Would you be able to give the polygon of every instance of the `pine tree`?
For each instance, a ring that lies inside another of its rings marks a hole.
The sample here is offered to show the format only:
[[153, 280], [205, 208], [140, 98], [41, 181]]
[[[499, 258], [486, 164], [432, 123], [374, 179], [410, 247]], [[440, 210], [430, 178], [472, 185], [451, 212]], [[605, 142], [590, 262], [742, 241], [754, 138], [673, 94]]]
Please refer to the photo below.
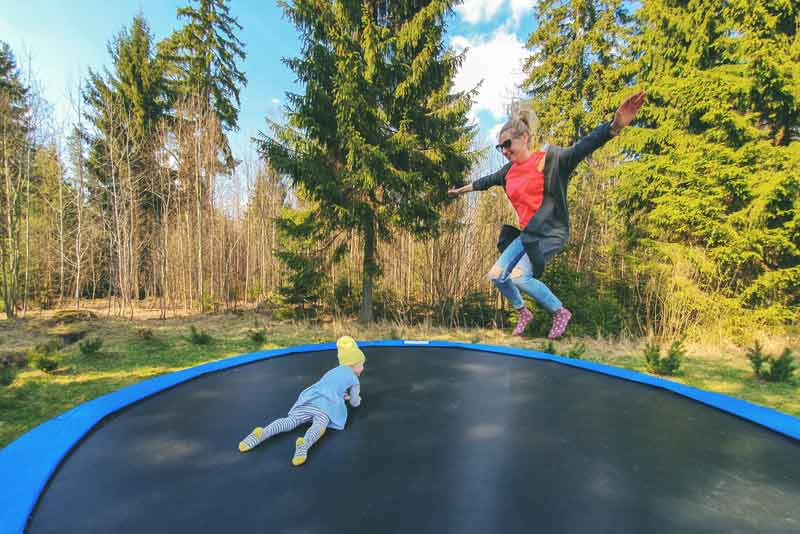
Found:
[[286, 209], [278, 220], [278, 226], [281, 250], [277, 252], [278, 259], [285, 265], [288, 273], [285, 283], [278, 287], [278, 292], [283, 298], [285, 303], [299, 308], [299, 315], [305, 318], [307, 313], [306, 306], [319, 300], [324, 290], [326, 262], [322, 251], [316, 249], [319, 228], [315, 224], [316, 215], [312, 210]]
[[628, 84], [633, 76], [632, 68], [625, 68], [627, 47], [632, 31], [631, 18], [622, 0], [543, 0], [536, 5], [537, 28], [528, 39], [527, 46], [531, 52], [524, 65], [527, 77], [522, 87], [528, 93], [543, 132], [549, 141], [567, 146], [609, 117], [619, 104], [618, 92]]
[[262, 138], [262, 153], [274, 168], [290, 177], [298, 192], [318, 210], [316, 221], [322, 235], [355, 229], [363, 239], [363, 280], [361, 320], [372, 321], [373, 282], [380, 272], [376, 249], [378, 240], [390, 240], [393, 228], [404, 228], [420, 236], [437, 231], [439, 207], [447, 198], [447, 187], [461, 182], [473, 159], [469, 151], [475, 130], [466, 121], [472, 94], [452, 92], [454, 73], [464, 57], [452, 53], [444, 47], [445, 17], [455, 3], [451, 0], [403, 2], [311, 2], [303, 0], [291, 3], [281, 2], [283, 9], [302, 34], [302, 56], [285, 61], [305, 87], [304, 94], [288, 94], [287, 127], [272, 124], [275, 136]]
[[134, 18], [130, 29], [124, 28], [112, 39], [108, 46], [113, 68], [102, 73], [90, 71], [84, 97], [87, 107], [86, 116], [97, 132], [91, 141], [93, 155], [90, 164], [98, 180], [105, 182], [111, 171], [106, 168], [111, 148], [108, 143], [120, 138], [117, 154], [133, 163], [132, 173], [140, 174], [146, 170], [152, 171], [154, 164], [154, 133], [158, 123], [169, 113], [169, 103], [165, 83], [163, 62], [157, 57], [153, 36], [145, 19], [140, 15]]
[[[537, 25], [526, 43], [531, 52], [524, 65], [527, 77], [522, 86], [539, 120], [539, 141], [568, 146], [602, 122], [610, 120], [619, 103], [633, 91], [629, 88], [636, 73], [627, 60], [631, 38], [635, 30], [626, 2], [619, 0], [545, 0], [537, 4], [535, 14]], [[570, 183], [568, 194], [572, 227], [570, 245], [565, 252], [566, 261], [554, 262], [545, 277], [548, 282], [567, 291], [557, 280], [575, 279], [581, 272], [591, 278], [586, 282], [603, 289], [619, 278], [612, 271], [614, 263], [610, 258], [616, 233], [608, 192], [616, 186], [614, 178], [606, 171], [619, 163], [617, 143], [611, 144], [592, 155], [589, 164], [580, 166]], [[597, 298], [593, 297], [592, 302], [580, 303], [582, 309], [596, 304]]]
[[[800, 167], [800, 143], [789, 134], [798, 128], [798, 31], [800, 8], [790, 2], [697, 0], [688, 4], [662, 0], [646, 0], [637, 15], [641, 28], [634, 45], [632, 62], [650, 96], [636, 136], [622, 136], [621, 143], [634, 159], [619, 169], [619, 206], [630, 244], [645, 263], [654, 267], [688, 261], [696, 271], [693, 283], [702, 291], [730, 299], [732, 308], [746, 307], [768, 309], [773, 320], [790, 319], [800, 302], [800, 236], [798, 232], [800, 189], [796, 169]], [[697, 297], [691, 297], [688, 312], [698, 319], [718, 312], [703, 308]]]
[[[132, 286], [138, 286], [140, 277], [147, 272], [154, 243], [147, 237], [153, 234], [160, 210], [158, 197], [150, 186], [158, 172], [156, 131], [160, 122], [169, 116], [169, 101], [164, 75], [164, 64], [157, 55], [154, 39], [149, 26], [142, 15], [133, 18], [130, 28], [124, 28], [107, 44], [112, 66], [101, 73], [90, 71], [84, 94], [86, 116], [94, 131], [88, 136], [89, 156], [86, 166], [89, 173], [89, 191], [109, 219], [121, 218], [120, 202], [124, 202], [127, 220], [123, 231], [132, 233], [125, 240], [132, 256], [129, 260]], [[138, 287], [130, 290], [138, 293]]]
[[165, 66], [161, 58], [157, 56], [154, 39], [148, 23], [141, 14], [133, 18], [130, 30], [124, 29], [117, 35], [109, 47], [115, 71], [109, 79], [114, 90], [119, 93], [122, 102], [133, 116], [134, 135], [138, 138], [144, 139], [152, 135], [158, 122], [162, 119], [169, 109], [164, 71]]
[[[236, 18], [231, 16], [227, 0], [192, 0], [199, 5], [179, 8], [177, 12], [179, 18], [186, 19], [188, 23], [159, 45], [162, 54], [170, 68], [169, 74], [174, 94], [178, 98], [198, 95], [207, 106], [215, 112], [224, 131], [237, 130], [240, 99], [240, 88], [247, 84], [246, 75], [237, 67], [237, 60], [245, 60], [244, 44], [236, 35], [236, 30], [242, 29]], [[229, 153], [226, 142], [223, 148]]]
[[793, 135], [797, 136], [800, 123], [800, 8], [796, 2], [778, 2], [743, 0], [731, 0], [728, 12], [736, 27], [742, 34], [740, 53], [746, 60], [748, 78], [752, 80], [750, 95], [753, 108], [759, 115], [759, 127], [767, 129], [774, 144], [785, 146], [791, 142]]
[[8, 44], [0, 41], [0, 287], [3, 295], [3, 307], [9, 319], [15, 317], [19, 294], [19, 282], [21, 262], [21, 224], [25, 195], [24, 180], [30, 178], [30, 165], [33, 146], [29, 135], [31, 128], [29, 121], [30, 108], [29, 91], [22, 81], [13, 53]]

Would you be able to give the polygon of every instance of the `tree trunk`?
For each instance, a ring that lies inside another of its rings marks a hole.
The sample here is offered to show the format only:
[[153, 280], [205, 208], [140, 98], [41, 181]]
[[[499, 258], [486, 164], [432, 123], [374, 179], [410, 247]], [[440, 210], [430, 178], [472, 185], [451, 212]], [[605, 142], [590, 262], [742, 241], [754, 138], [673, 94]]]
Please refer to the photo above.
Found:
[[29, 280], [30, 248], [30, 189], [31, 173], [30, 169], [31, 161], [31, 153], [32, 149], [30, 143], [27, 148], [26, 165], [26, 213], [25, 242], [25, 265], [22, 314], [25, 316], [27, 312], [28, 302]]
[[9, 163], [9, 153], [6, 124], [4, 120], [2, 135], [3, 139], [4, 171], [5, 181], [4, 196], [7, 236], [0, 237], [0, 268], [3, 278], [3, 292], [5, 313], [9, 319], [16, 317], [16, 305], [17, 301], [16, 288], [16, 278], [18, 270], [17, 266], [19, 253], [18, 244], [14, 237], [14, 227], [17, 223], [14, 215], [17, 199], [16, 190], [12, 185], [12, 178]]
[[59, 288], [59, 308], [63, 307], [64, 297], [65, 262], [66, 251], [65, 250], [64, 227], [64, 212], [63, 187], [63, 182], [59, 176], [58, 190], [59, 198], [58, 228], [59, 234], [59, 269], [60, 273]]
[[360, 321], [363, 323], [371, 323], [373, 319], [373, 299], [374, 277], [376, 269], [375, 260], [375, 250], [376, 242], [375, 229], [371, 220], [364, 228], [364, 242], [363, 273], [362, 296], [362, 304], [360, 312]]
[[75, 277], [75, 289], [74, 296], [76, 305], [76, 309], [80, 310], [81, 290], [81, 272], [83, 252], [82, 247], [82, 219], [84, 188], [83, 163], [82, 158], [82, 146], [79, 146], [78, 160], [77, 165], [79, 177], [79, 185], [76, 197], [77, 221], [75, 244], [76, 270]]

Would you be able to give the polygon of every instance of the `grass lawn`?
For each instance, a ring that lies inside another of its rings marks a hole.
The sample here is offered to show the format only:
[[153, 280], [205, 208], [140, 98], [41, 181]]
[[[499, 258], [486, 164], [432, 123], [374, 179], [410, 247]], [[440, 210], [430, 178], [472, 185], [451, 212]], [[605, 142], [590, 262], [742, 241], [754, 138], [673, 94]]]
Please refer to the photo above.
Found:
[[[366, 327], [354, 322], [305, 323], [301, 322], [272, 322], [250, 310], [239, 314], [190, 315], [159, 320], [155, 312], [141, 312], [132, 319], [107, 318], [98, 311], [99, 318], [58, 322], [53, 313], [31, 314], [24, 320], [0, 321], [0, 357], [21, 357], [38, 344], [56, 340], [66, 345], [57, 352], [58, 369], [49, 373], [37, 369], [33, 362], [20, 371], [11, 385], [0, 388], [0, 448], [26, 431], [76, 405], [125, 386], [160, 374], [243, 353], [297, 345], [334, 341], [340, 335], [347, 334], [361, 340], [386, 339], [432, 339], [511, 346], [542, 351], [546, 340], [512, 338], [509, 331], [493, 329], [449, 329], [429, 327], [409, 327], [387, 322]], [[738, 347], [687, 343], [688, 356], [677, 376], [668, 378], [688, 385], [737, 397], [800, 417], [800, 379], [788, 384], [773, 384], [755, 378], [743, 349]], [[564, 354], [581, 343], [587, 349], [582, 358], [645, 373], [643, 354], [644, 340], [613, 340], [590, 338], [568, 338], [554, 344], [555, 352]], [[785, 346], [798, 347], [797, 340], [790, 336], [763, 342], [767, 351], [777, 355]], [[74, 339], [79, 335], [83, 340], [99, 338], [104, 344], [96, 354], [83, 355]], [[191, 325], [211, 335], [212, 341], [205, 345], [194, 345], [189, 338]], [[254, 343], [248, 334], [255, 330], [264, 331], [265, 343]]]

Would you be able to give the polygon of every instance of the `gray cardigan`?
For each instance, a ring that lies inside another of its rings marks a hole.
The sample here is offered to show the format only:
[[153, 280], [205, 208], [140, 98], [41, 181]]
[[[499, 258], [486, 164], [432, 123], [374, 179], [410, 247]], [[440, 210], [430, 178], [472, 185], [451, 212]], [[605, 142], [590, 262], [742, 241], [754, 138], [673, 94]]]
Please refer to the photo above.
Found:
[[[539, 278], [544, 271], [545, 265], [552, 256], [564, 248], [568, 242], [569, 234], [569, 220], [567, 198], [567, 187], [571, 174], [581, 161], [612, 138], [610, 122], [599, 126], [572, 146], [567, 148], [552, 146], [547, 147], [544, 171], [545, 184], [542, 205], [521, 233], [522, 244], [532, 263], [534, 277]], [[508, 163], [498, 171], [474, 181], [471, 188], [476, 191], [488, 190], [491, 186], [499, 185], [505, 189], [505, 177], [512, 164]], [[499, 248], [504, 248], [501, 243], [508, 238], [507, 232], [501, 232]]]

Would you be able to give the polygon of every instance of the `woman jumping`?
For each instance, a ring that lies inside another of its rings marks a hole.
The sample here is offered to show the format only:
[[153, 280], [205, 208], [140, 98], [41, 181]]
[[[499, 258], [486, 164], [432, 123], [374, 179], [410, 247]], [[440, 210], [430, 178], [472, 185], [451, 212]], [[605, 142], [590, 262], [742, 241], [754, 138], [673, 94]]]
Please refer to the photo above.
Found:
[[532, 111], [526, 110], [515, 114], [501, 129], [496, 147], [509, 162], [498, 171], [459, 188], [450, 189], [449, 193], [454, 196], [473, 191], [482, 191], [497, 185], [502, 186], [518, 216], [521, 232], [514, 227], [504, 226], [498, 244], [501, 255], [489, 272], [488, 277], [518, 312], [518, 322], [511, 335], [520, 335], [534, 316], [526, 307], [520, 291], [529, 295], [552, 314], [552, 325], [548, 335], [549, 340], [558, 338], [563, 334], [572, 315], [546, 285], [539, 280], [549, 259], [567, 245], [569, 232], [569, 221], [567, 199], [567, 185], [572, 172], [581, 161], [616, 135], [634, 119], [645, 99], [645, 92], [639, 92], [626, 99], [618, 109], [611, 123], [602, 124], [569, 148], [550, 146], [543, 152], [532, 152], [530, 146], [535, 133], [535, 118]]

